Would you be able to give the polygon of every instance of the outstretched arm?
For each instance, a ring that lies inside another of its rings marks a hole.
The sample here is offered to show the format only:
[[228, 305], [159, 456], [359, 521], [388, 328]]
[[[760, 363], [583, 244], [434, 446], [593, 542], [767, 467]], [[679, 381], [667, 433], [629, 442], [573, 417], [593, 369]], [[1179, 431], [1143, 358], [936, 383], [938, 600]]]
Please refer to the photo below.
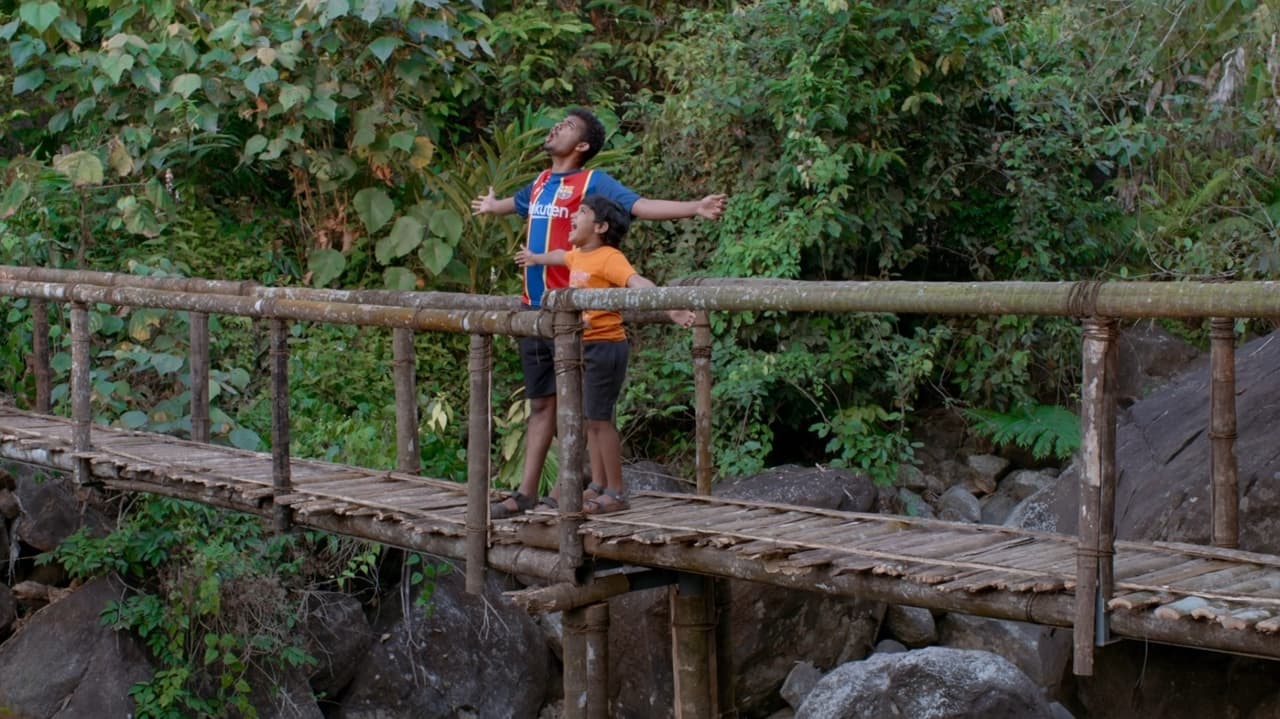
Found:
[[631, 212], [636, 218], [648, 220], [664, 220], [689, 218], [698, 216], [713, 220], [719, 219], [724, 210], [726, 202], [726, 194], [714, 194], [695, 201], [676, 201], [641, 198], [632, 205]]
[[490, 185], [487, 195], [475, 198], [471, 203], [473, 215], [491, 214], [502, 215], [512, 214], [515, 210], [515, 201], [514, 197], [499, 199], [495, 196], [494, 188]]
[[[670, 310], [667, 313], [674, 323], [687, 328], [693, 326], [696, 318], [694, 312], [687, 310]], [[627, 288], [653, 288], [657, 286], [651, 281], [637, 273], [632, 275], [627, 282]]]
[[523, 247], [515, 254], [515, 261], [518, 266], [522, 267], [526, 267], [538, 265], [565, 265], [564, 257], [565, 255], [565, 250], [556, 250], [546, 253], [533, 253], [529, 251], [527, 247]]

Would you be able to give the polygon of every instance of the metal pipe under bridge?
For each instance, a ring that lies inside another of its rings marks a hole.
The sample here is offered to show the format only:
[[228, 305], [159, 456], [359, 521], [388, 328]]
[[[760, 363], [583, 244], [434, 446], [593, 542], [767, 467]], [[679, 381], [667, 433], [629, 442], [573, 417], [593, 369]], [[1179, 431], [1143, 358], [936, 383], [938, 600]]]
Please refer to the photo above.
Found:
[[[558, 290], [540, 311], [522, 310], [514, 298], [435, 293], [268, 288], [249, 283], [0, 266], [0, 296], [28, 299], [33, 318], [34, 412], [0, 409], [0, 457], [70, 471], [80, 484], [173, 496], [264, 516], [281, 531], [306, 526], [466, 561], [468, 588], [477, 592], [486, 566], [543, 578], [551, 584], [513, 597], [531, 611], [561, 610], [582, 636], [566, 638], [565, 679], [566, 705], [572, 716], [603, 716], [598, 668], [587, 669], [588, 645], [599, 647], [601, 602], [637, 586], [671, 582], [679, 715], [713, 715], [730, 701], [713, 670], [728, 671], [704, 628], [729, 629], [716, 613], [717, 578], [738, 578], [808, 591], [1073, 628], [1075, 672], [1091, 674], [1094, 647], [1126, 637], [1280, 659], [1280, 557], [1237, 550], [1238, 498], [1235, 458], [1234, 318], [1280, 316], [1280, 286], [1272, 282], [1205, 283], [1097, 282], [1038, 283], [811, 282], [704, 278], [666, 289]], [[1079, 533], [1076, 537], [1017, 529], [711, 498], [711, 338], [707, 313], [764, 310], [787, 312], [882, 312], [961, 315], [1054, 315], [1080, 318], [1084, 326]], [[694, 330], [697, 496], [639, 493], [628, 511], [588, 518], [581, 511], [582, 464], [580, 311], [620, 308], [630, 321], [664, 321], [663, 309], [694, 309], [700, 316]], [[1118, 541], [1114, 539], [1116, 319], [1206, 317], [1212, 322], [1209, 412], [1212, 546]], [[288, 324], [297, 320], [388, 327], [394, 332], [398, 467], [388, 472], [289, 457]], [[191, 319], [192, 438], [181, 439], [92, 424], [88, 308], [90, 303], [186, 311]], [[557, 356], [558, 433], [561, 443], [558, 511], [538, 511], [510, 520], [489, 521], [489, 444], [492, 335], [554, 337]], [[267, 455], [208, 444], [208, 353], [208, 314], [246, 316], [265, 322], [270, 333], [273, 400], [272, 452]], [[462, 332], [471, 335], [468, 482], [464, 485], [419, 476], [413, 332]], [[71, 351], [71, 418], [50, 416], [49, 303], [68, 306]], [[624, 563], [634, 570], [596, 574], [606, 563]]]

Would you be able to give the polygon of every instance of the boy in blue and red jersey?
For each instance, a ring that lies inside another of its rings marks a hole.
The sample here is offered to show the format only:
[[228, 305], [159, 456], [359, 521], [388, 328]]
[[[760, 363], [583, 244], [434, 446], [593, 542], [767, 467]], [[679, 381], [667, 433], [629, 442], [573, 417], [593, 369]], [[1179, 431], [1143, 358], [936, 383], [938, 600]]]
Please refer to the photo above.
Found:
[[[590, 111], [575, 107], [549, 131], [543, 146], [551, 161], [551, 167], [511, 197], [498, 199], [493, 191], [472, 201], [473, 214], [519, 214], [528, 219], [526, 248], [536, 255], [570, 248], [569, 238], [571, 222], [585, 196], [599, 194], [614, 201], [636, 218], [655, 220], [679, 219], [699, 216], [714, 220], [722, 215], [726, 199], [724, 195], [710, 195], [695, 201], [674, 201], [643, 198], [601, 170], [587, 170], [582, 167], [600, 151], [606, 138], [603, 124]], [[525, 512], [537, 503], [537, 491], [542, 468], [555, 432], [556, 408], [553, 342], [545, 338], [522, 338], [520, 343], [526, 395], [531, 404], [526, 436], [526, 450], [521, 485], [511, 497], [490, 507], [491, 518], [502, 518]], [[568, 287], [568, 270], [563, 267], [529, 266], [524, 271], [524, 304], [539, 308], [545, 291]]]

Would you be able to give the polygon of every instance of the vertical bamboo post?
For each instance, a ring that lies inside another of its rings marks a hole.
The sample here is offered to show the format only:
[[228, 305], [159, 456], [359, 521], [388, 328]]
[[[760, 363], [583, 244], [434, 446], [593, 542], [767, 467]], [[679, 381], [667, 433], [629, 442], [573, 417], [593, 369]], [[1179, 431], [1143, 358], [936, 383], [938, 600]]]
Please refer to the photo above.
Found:
[[1209, 434], [1211, 442], [1211, 483], [1212, 544], [1219, 547], [1234, 548], [1238, 546], [1238, 511], [1239, 499], [1235, 442], [1237, 435], [1235, 396], [1234, 321], [1230, 318], [1212, 318], [1211, 323], [1211, 413]]
[[393, 333], [393, 377], [395, 396], [397, 444], [397, 470], [417, 475], [421, 470], [419, 447], [416, 378], [416, 362], [413, 330], [405, 328], [394, 328]]
[[1075, 674], [1090, 677], [1093, 672], [1094, 647], [1105, 628], [1105, 602], [1109, 599], [1112, 571], [1114, 504], [1115, 400], [1109, 371], [1114, 364], [1115, 320], [1091, 317], [1084, 320], [1080, 498], [1077, 553], [1076, 610], [1073, 632]]
[[693, 332], [692, 354], [695, 383], [695, 455], [697, 490], [698, 495], [709, 495], [714, 477], [712, 458], [712, 367], [711, 363], [712, 339], [707, 311], [698, 311], [696, 317]]
[[72, 353], [71, 387], [73, 430], [73, 449], [76, 454], [73, 476], [76, 483], [83, 485], [91, 481], [91, 468], [89, 460], [85, 454], [91, 450], [91, 422], [92, 418], [89, 319], [87, 304], [74, 301], [71, 305], [70, 318]]
[[559, 552], [562, 576], [565, 581], [579, 582], [576, 571], [583, 561], [584, 551], [579, 529], [584, 519], [582, 511], [583, 467], [585, 440], [583, 427], [582, 324], [580, 311], [555, 311], [553, 323], [557, 403], [557, 431], [560, 443], [559, 473], [557, 487], [559, 510]]
[[609, 713], [608, 635], [609, 623], [609, 606], [607, 602], [599, 602], [586, 607], [584, 612], [585, 626], [585, 651], [587, 699], [586, 716], [590, 719], [608, 719]]
[[736, 704], [735, 679], [732, 653], [733, 639], [731, 615], [732, 580], [725, 578], [716, 578], [713, 583], [716, 625], [715, 658], [717, 698], [719, 712], [718, 716], [722, 719], [735, 719], [738, 715]]
[[[270, 319], [270, 354], [272, 389], [272, 443], [273, 497], [281, 497], [291, 492], [290, 442], [288, 368], [289, 356], [287, 322], [281, 319]], [[274, 508], [274, 530], [281, 533], [289, 530], [292, 522], [291, 509], [286, 505], [277, 503]]]
[[32, 299], [30, 303], [33, 325], [33, 351], [32, 366], [36, 387], [34, 408], [37, 413], [48, 414], [51, 410], [52, 375], [49, 336], [50, 328], [48, 314], [48, 302], [43, 299]]
[[471, 335], [469, 362], [470, 387], [468, 439], [468, 463], [466, 529], [467, 534], [465, 587], [467, 592], [478, 596], [483, 591], [488, 537], [488, 499], [490, 476], [490, 457], [492, 337], [485, 335]]
[[209, 382], [210, 366], [208, 323], [208, 313], [192, 311], [188, 313], [190, 354], [191, 422], [191, 440], [199, 442], [209, 442], [211, 425], [210, 416]]
[[588, 681], [589, 667], [586, 636], [588, 623], [586, 607], [578, 607], [562, 612], [563, 687], [564, 701], [562, 719], [586, 719], [588, 703]]
[[717, 703], [718, 699], [714, 683], [716, 675], [714, 649], [716, 624], [714, 614], [714, 598], [707, 579], [698, 575], [682, 574], [676, 585], [669, 589], [671, 623], [674, 690], [674, 716], [678, 719], [698, 719], [718, 716]]

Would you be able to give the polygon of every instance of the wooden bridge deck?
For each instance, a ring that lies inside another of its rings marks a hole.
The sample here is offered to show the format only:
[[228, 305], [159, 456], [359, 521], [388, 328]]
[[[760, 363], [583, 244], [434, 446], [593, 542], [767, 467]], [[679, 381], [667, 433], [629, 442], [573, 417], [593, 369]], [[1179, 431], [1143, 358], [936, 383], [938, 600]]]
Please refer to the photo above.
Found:
[[[1071, 626], [1077, 543], [1075, 537], [989, 525], [976, 525], [685, 495], [638, 493], [628, 511], [587, 519], [582, 528], [586, 550], [595, 558], [751, 580], [831, 595], [856, 597], [1060, 626]], [[1280, 659], [1280, 557], [1194, 545], [1117, 542], [1111, 628], [1112, 633]], [[295, 523], [456, 558], [464, 557], [466, 487], [452, 482], [309, 460], [291, 460], [293, 493], [280, 499], [293, 509]], [[270, 455], [94, 425], [90, 459], [94, 477], [108, 487], [170, 495], [262, 515], [272, 512], [272, 460]], [[71, 450], [72, 424], [66, 419], [0, 408], [0, 457], [65, 470], [80, 457]], [[557, 546], [556, 514], [539, 510], [519, 518], [493, 522], [491, 541], [551, 549]]]

